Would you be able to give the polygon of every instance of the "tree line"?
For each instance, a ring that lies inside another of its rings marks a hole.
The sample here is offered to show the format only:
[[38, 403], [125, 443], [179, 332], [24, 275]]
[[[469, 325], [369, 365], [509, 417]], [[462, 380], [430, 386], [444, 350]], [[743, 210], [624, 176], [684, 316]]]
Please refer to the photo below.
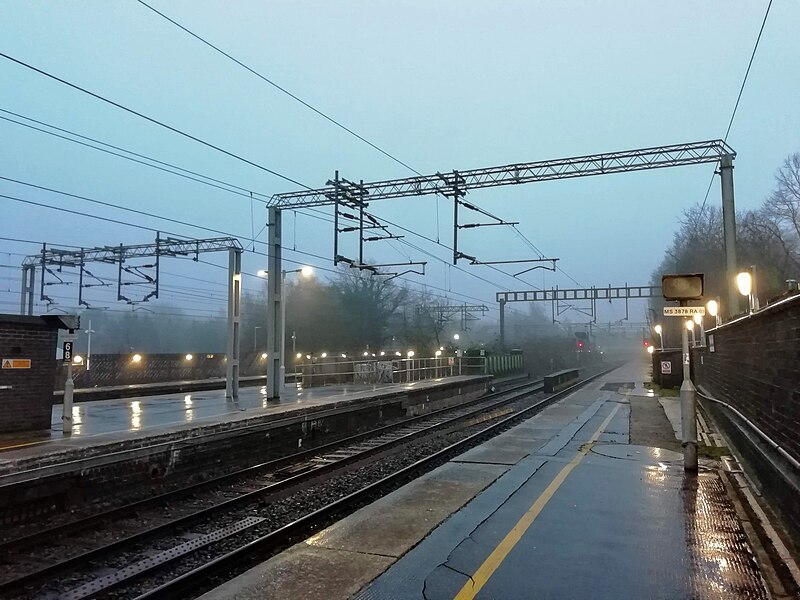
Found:
[[[797, 280], [800, 275], [800, 152], [787, 157], [775, 174], [775, 187], [756, 209], [738, 210], [736, 214], [736, 243], [737, 259], [740, 267], [755, 265], [759, 298], [762, 305], [781, 297], [787, 292], [787, 280]], [[718, 206], [696, 204], [683, 213], [671, 244], [666, 250], [661, 262], [652, 274], [651, 283], [659, 286], [663, 274], [700, 272], [705, 274], [705, 294], [707, 298], [726, 297], [726, 271], [722, 211]], [[657, 321], [663, 302], [656, 300], [650, 304]]]

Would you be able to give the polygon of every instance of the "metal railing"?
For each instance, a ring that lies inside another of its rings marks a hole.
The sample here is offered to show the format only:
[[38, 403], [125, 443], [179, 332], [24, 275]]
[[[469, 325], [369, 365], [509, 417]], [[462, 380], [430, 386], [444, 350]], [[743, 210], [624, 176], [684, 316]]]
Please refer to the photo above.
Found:
[[357, 359], [315, 360], [296, 365], [294, 378], [297, 384], [304, 388], [331, 385], [360, 384], [367, 385], [402, 383], [463, 375], [478, 375], [487, 373], [487, 357], [444, 357], [416, 358]]

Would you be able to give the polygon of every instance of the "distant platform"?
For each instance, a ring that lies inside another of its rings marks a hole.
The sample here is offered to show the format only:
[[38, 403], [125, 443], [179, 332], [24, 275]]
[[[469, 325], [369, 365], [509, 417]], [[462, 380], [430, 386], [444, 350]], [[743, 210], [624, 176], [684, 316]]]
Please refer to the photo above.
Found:
[[73, 425], [72, 436], [65, 436], [62, 431], [63, 405], [54, 405], [52, 431], [22, 436], [12, 435], [0, 437], [0, 476], [17, 468], [30, 468], [43, 461], [62, 460], [70, 456], [85, 456], [87, 450], [109, 449], [144, 445], [147, 440], [181, 439], [212, 431], [219, 431], [287, 417], [291, 414], [383, 402], [450, 388], [482, 388], [492, 376], [457, 376], [398, 384], [326, 386], [317, 388], [285, 390], [279, 400], [267, 400], [265, 386], [241, 388], [237, 401], [226, 400], [224, 390], [157, 395], [78, 403], [72, 409]]

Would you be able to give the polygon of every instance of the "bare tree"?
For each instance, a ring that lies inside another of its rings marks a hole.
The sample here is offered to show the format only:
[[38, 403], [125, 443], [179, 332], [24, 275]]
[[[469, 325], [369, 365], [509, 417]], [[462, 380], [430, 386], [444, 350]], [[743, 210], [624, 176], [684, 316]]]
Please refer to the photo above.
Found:
[[777, 187], [763, 205], [762, 209], [765, 219], [764, 226], [780, 245], [788, 262], [792, 267], [795, 274], [800, 267], [800, 153], [795, 153], [785, 159], [783, 166], [779, 169], [776, 175]]

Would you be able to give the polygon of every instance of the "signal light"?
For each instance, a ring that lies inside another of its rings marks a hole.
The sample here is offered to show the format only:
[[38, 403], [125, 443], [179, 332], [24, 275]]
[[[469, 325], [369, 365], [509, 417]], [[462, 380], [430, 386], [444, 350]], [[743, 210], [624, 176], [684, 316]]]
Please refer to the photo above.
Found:
[[578, 348], [582, 348], [583, 347], [583, 343], [584, 342], [580, 341], [579, 340], [577, 344]]
[[645, 340], [643, 341], [643, 345], [645, 348], [649, 346], [649, 341]]

